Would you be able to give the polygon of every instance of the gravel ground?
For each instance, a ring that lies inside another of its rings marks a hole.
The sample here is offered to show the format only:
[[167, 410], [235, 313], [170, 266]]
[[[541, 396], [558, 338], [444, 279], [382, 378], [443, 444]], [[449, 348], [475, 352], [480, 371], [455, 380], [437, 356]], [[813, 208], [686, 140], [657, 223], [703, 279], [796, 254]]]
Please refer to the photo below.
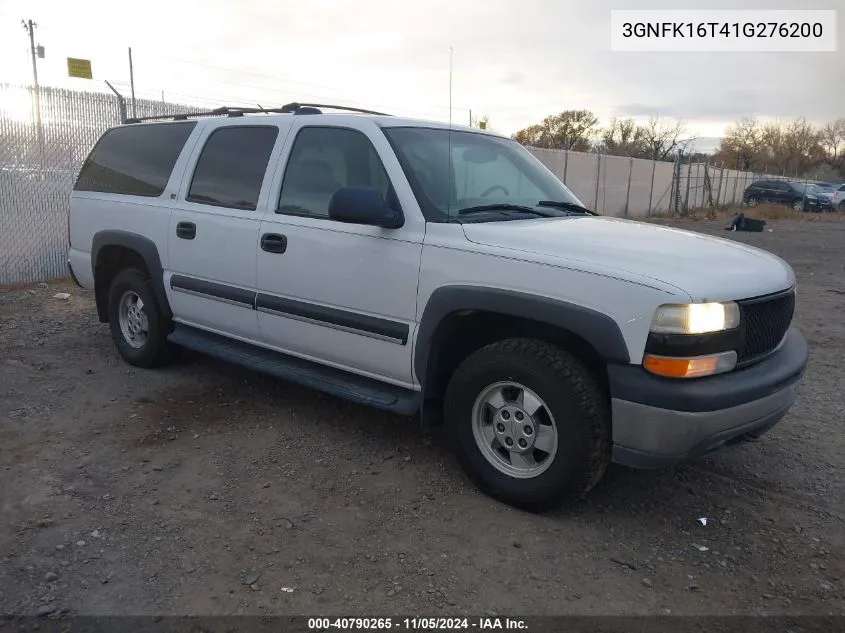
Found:
[[[724, 233], [721, 221], [683, 226], [765, 247], [790, 261], [799, 278], [797, 321], [812, 345], [810, 368], [797, 403], [786, 419], [760, 442], [741, 445], [670, 471], [641, 472], [615, 467], [587, 500], [551, 515], [530, 515], [499, 504], [477, 492], [458, 470], [437, 436], [425, 437], [410, 420], [377, 412], [195, 355], [158, 372], [132, 369], [117, 357], [106, 326], [97, 323], [91, 295], [63, 282], [0, 293], [0, 614], [308, 614], [312, 615], [601, 614], [845, 614], [845, 434], [843, 295], [845, 291], [845, 223], [769, 221], [770, 233]], [[53, 297], [60, 290], [73, 294], [67, 301]]]

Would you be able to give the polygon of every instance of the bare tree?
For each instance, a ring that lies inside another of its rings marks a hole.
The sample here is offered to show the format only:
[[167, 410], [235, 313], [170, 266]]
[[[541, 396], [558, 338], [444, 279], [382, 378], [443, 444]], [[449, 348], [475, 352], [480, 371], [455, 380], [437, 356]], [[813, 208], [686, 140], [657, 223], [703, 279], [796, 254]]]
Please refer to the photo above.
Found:
[[648, 158], [655, 160], [665, 160], [679, 148], [681, 137], [685, 131], [685, 126], [682, 121], [669, 122], [661, 117], [657, 116], [649, 118], [648, 122], [642, 127], [643, 133], [643, 141], [646, 148]]
[[814, 167], [825, 162], [825, 147], [831, 139], [834, 143], [827, 147], [829, 157], [831, 150], [838, 151], [835, 124], [830, 124], [831, 138], [804, 118], [799, 118], [789, 121], [774, 121], [760, 123], [753, 119], [744, 119], [731, 126], [722, 140], [717, 157], [728, 165], [740, 169], [766, 170], [770, 173], [794, 176], [810, 173]]
[[845, 118], [840, 118], [833, 122], [827, 124], [820, 129], [820, 142], [828, 158], [834, 162], [845, 156]]
[[783, 134], [785, 155], [783, 161], [787, 173], [802, 174], [812, 165], [822, 162], [824, 158], [824, 151], [821, 145], [821, 139], [819, 130], [803, 118], [798, 118], [785, 125]]

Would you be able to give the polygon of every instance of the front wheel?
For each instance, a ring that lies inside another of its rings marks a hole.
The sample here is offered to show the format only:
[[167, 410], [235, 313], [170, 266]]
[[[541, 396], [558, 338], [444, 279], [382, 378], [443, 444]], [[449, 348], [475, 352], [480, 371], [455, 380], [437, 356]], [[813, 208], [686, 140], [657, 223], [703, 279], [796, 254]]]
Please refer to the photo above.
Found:
[[565, 351], [542, 341], [530, 339], [510, 339], [491, 344], [470, 355], [456, 370], [449, 383], [445, 399], [445, 419], [447, 436], [461, 466], [481, 490], [493, 497], [511, 505], [535, 511], [551, 508], [585, 495], [602, 477], [610, 461], [610, 414], [607, 400], [592, 373], [576, 358]]
[[796, 201], [793, 205], [793, 207], [794, 211], [798, 212], [802, 212], [804, 209], [804, 205], [803, 201]]
[[753, 208], [759, 205], [759, 201], [756, 197], [752, 196], [750, 196], [749, 198], [748, 196], [746, 203], [748, 207]]

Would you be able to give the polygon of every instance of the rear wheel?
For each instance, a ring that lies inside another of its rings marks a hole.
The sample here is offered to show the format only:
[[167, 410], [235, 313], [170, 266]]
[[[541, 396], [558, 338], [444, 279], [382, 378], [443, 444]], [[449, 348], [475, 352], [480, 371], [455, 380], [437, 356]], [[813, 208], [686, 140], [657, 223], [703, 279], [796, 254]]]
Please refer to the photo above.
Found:
[[845, 214], [845, 201], [843, 201], [838, 204], [837, 209], [840, 212], [844, 212]]
[[466, 473], [484, 492], [508, 504], [536, 511], [547, 509], [583, 496], [601, 479], [610, 461], [610, 415], [606, 398], [591, 372], [577, 359], [565, 351], [542, 341], [530, 339], [510, 339], [491, 344], [470, 355], [459, 367], [450, 380], [445, 399], [445, 419], [447, 436], [459, 462]]
[[796, 201], [793, 205], [793, 209], [797, 212], [802, 212], [804, 209], [804, 205], [803, 201]]
[[108, 317], [112, 337], [120, 355], [130, 364], [146, 368], [157, 366], [171, 360], [174, 348], [166, 341], [168, 321], [162, 316], [154, 296], [148, 275], [135, 267], [120, 271], [114, 278], [109, 289]]
[[752, 208], [755, 207], [759, 204], [759, 199], [754, 196], [749, 196], [746, 201], [747, 206]]

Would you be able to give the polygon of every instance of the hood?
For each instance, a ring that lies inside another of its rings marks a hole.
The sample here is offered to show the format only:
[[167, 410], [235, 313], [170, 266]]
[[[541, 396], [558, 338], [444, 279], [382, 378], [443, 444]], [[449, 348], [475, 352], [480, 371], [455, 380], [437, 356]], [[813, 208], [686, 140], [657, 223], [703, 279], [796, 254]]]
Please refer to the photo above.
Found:
[[524, 253], [526, 259], [541, 257], [557, 259], [561, 265], [616, 276], [638, 282], [654, 280], [673, 286], [689, 294], [693, 300], [727, 300], [753, 297], [783, 290], [794, 284], [794, 273], [786, 262], [769, 252], [725, 239], [658, 225], [617, 218], [576, 216], [563, 218], [500, 222], [468, 223], [463, 226], [467, 239], [475, 243]]

